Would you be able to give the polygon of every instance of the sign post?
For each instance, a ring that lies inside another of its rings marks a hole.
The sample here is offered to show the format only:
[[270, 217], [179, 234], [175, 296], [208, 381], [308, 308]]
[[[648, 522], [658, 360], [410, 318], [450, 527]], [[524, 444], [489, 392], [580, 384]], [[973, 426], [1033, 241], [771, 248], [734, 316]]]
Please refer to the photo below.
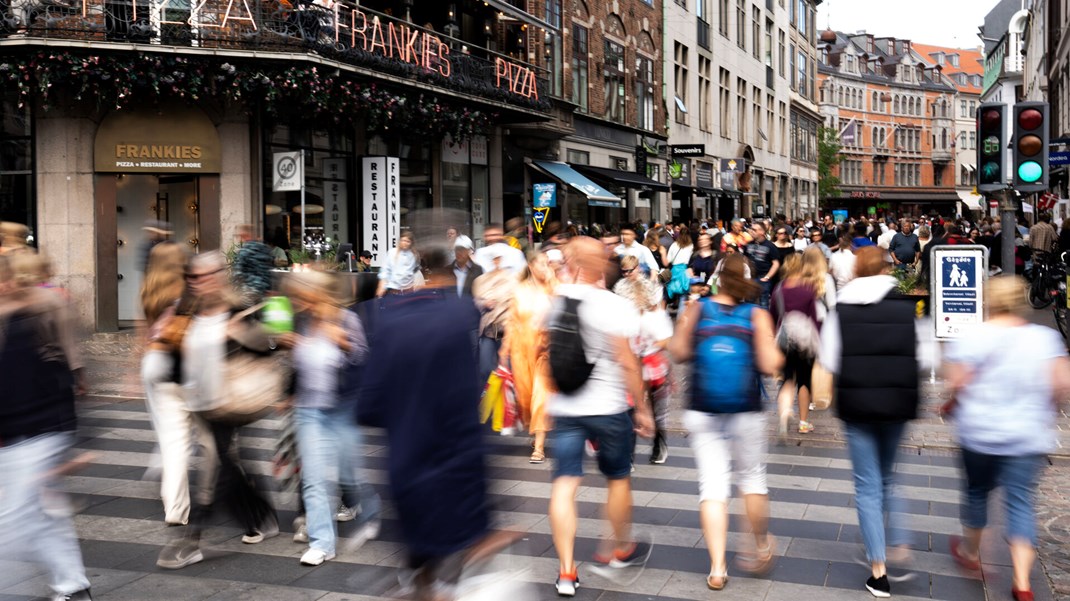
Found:
[[272, 189], [276, 192], [300, 191], [301, 225], [301, 249], [305, 250], [306, 219], [305, 208], [304, 150], [290, 152], [281, 152], [273, 153]]
[[932, 314], [936, 340], [947, 340], [959, 338], [984, 321], [984, 282], [988, 276], [984, 247], [980, 245], [941, 245], [933, 248], [931, 278], [931, 292]]

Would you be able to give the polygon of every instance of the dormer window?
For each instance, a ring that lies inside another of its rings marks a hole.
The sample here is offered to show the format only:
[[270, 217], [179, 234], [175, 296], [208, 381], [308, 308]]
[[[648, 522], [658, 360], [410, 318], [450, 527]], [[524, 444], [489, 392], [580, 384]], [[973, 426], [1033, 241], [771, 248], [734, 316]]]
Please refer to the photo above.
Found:
[[959, 55], [955, 54], [950, 54], [952, 55], [949, 55], [950, 62], [953, 67], [958, 68], [959, 66]]
[[946, 64], [945, 63], [945, 57], [943, 53], [936, 53], [932, 55], [935, 59], [937, 64], [942, 65]]

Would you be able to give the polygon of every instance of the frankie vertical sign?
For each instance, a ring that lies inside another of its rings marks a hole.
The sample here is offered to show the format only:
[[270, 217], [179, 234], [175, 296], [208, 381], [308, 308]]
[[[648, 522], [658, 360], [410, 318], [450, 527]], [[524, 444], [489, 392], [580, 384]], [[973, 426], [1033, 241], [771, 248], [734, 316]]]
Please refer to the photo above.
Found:
[[400, 230], [400, 180], [399, 159], [395, 157], [364, 157], [362, 161], [363, 173], [363, 224], [362, 249], [372, 252], [372, 266], [380, 266], [384, 263], [387, 253], [396, 246]]

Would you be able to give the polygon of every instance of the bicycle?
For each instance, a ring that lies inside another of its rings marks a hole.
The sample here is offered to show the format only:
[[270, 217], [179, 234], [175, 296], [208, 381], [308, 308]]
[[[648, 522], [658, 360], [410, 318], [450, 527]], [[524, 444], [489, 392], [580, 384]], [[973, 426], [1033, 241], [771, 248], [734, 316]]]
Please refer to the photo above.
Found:
[[1064, 265], [1057, 261], [1054, 253], [1043, 251], [1033, 251], [1033, 268], [1026, 273], [1029, 284], [1026, 290], [1026, 300], [1033, 309], [1043, 309], [1052, 304], [1059, 293], [1059, 283], [1065, 288], [1065, 276], [1066, 270]]
[[1063, 252], [1059, 257], [1059, 261], [1053, 269], [1052, 277], [1058, 277], [1059, 281], [1055, 285], [1052, 308], [1056, 325], [1068, 347], [1070, 350], [1070, 307], [1068, 307], [1067, 286], [1067, 273], [1066, 258], [1067, 252]]

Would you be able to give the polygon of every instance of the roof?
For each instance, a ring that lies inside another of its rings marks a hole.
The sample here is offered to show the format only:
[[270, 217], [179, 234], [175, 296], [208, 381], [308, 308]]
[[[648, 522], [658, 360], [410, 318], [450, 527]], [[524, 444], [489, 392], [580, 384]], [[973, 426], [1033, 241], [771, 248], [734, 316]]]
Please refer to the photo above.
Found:
[[[879, 37], [863, 32], [848, 34], [835, 31], [836, 41], [831, 43], [822, 42], [819, 47], [828, 49], [828, 63], [819, 62], [819, 73], [834, 74], [838, 76], [893, 86], [905, 86], [913, 88], [947, 92], [954, 88], [938, 76], [915, 83], [900, 82], [896, 80], [897, 65], [905, 61], [922, 65], [926, 72], [938, 73], [936, 61], [913, 50], [914, 44], [908, 40], [899, 40], [889, 37]], [[857, 75], [838, 71], [842, 55], [845, 51], [870, 61], [878, 60], [882, 68], [871, 73], [862, 68]], [[871, 49], [869, 39], [873, 40]]]
[[[913, 47], [916, 53], [934, 63], [938, 62], [936, 56], [941, 53], [945, 55], [957, 54], [959, 58], [959, 66], [955, 67], [948, 59], [941, 66], [943, 75], [951, 76], [962, 73], [984, 77], [984, 56], [979, 48], [971, 49], [964, 49], [931, 45], [915, 43]], [[966, 85], [960, 85], [956, 80], [955, 84], [960, 92], [979, 95], [982, 91], [981, 86], [974, 86], [967, 81]]]

